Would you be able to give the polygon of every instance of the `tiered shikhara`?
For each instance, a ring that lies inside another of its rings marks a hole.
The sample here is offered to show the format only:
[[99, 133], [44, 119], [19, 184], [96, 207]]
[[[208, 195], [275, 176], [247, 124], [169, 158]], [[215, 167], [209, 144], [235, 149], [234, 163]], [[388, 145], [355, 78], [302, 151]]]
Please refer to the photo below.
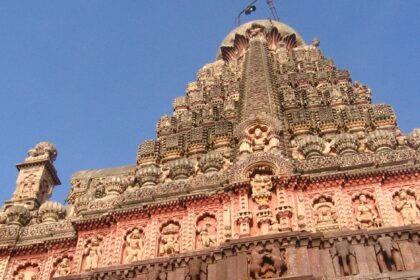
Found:
[[367, 279], [417, 279], [420, 275], [419, 223], [420, 219], [420, 129], [406, 136], [398, 129], [393, 109], [387, 104], [371, 104], [371, 90], [358, 82], [353, 83], [348, 71], [336, 69], [334, 62], [324, 57], [318, 47], [318, 39], [307, 45], [293, 29], [279, 22], [261, 20], [247, 23], [235, 29], [227, 36], [218, 52], [216, 62], [206, 65], [198, 72], [196, 81], [188, 84], [186, 95], [175, 99], [173, 116], [162, 116], [157, 125], [157, 139], [143, 142], [139, 147], [136, 165], [99, 170], [80, 171], [73, 176], [67, 206], [48, 200], [54, 186], [60, 183], [53, 165], [57, 152], [52, 144], [42, 142], [29, 152], [29, 157], [20, 164], [16, 190], [11, 200], [6, 202], [0, 215], [0, 277], [7, 279], [153, 279], [198, 279], [202, 280], [287, 278], [294, 279], [329, 279], [346, 276]]

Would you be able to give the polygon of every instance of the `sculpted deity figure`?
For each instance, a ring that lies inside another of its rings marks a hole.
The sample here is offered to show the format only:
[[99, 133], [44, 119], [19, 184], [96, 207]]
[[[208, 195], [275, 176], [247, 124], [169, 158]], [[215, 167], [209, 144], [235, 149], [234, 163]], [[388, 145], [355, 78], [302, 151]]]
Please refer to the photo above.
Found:
[[265, 145], [269, 144], [268, 143], [267, 136], [267, 127], [257, 126], [254, 128], [250, 129], [249, 133], [250, 133], [252, 140], [252, 145], [253, 151], [259, 151], [264, 150]]
[[99, 264], [99, 261], [102, 256], [102, 250], [100, 246], [100, 240], [96, 237], [94, 236], [86, 242], [85, 249], [84, 248], [85, 264], [85, 270], [92, 270], [97, 268]]
[[141, 231], [137, 228], [135, 228], [132, 232], [127, 235], [126, 240], [126, 258], [125, 263], [130, 263], [134, 261], [138, 261], [142, 259], [143, 255], [144, 247], [144, 240], [143, 242]]
[[271, 197], [272, 182], [270, 176], [266, 174], [261, 174], [257, 173], [251, 180], [250, 182], [252, 189], [252, 197], [255, 201], [258, 204], [259, 208], [264, 208], [268, 207], [269, 201]]
[[159, 251], [159, 256], [166, 256], [175, 254], [180, 252], [179, 235], [179, 225], [178, 225], [174, 223], [170, 223], [161, 230], [160, 238]]
[[419, 212], [420, 207], [420, 203], [415, 201], [415, 199], [408, 195], [406, 190], [401, 190], [398, 195], [399, 199], [400, 200], [396, 203], [395, 208], [401, 215], [404, 223], [404, 225], [410, 225], [419, 223], [420, 211]]
[[248, 258], [249, 270], [248, 268], [250, 279], [257, 279], [276, 278], [281, 276], [287, 270], [287, 266], [285, 257], [283, 253], [278, 246], [274, 245], [267, 245], [267, 248], [264, 248], [261, 244], [252, 249], [249, 257]]
[[314, 209], [316, 220], [316, 226], [317, 230], [321, 231], [336, 230], [338, 229], [337, 218], [337, 214], [334, 208], [334, 204], [330, 201], [329, 201], [324, 197], [320, 197], [318, 201], [314, 204]]
[[66, 257], [65, 257], [57, 264], [56, 269], [54, 274], [54, 278], [55, 277], [65, 276], [70, 274], [70, 259]]
[[377, 211], [376, 212], [375, 206], [369, 203], [365, 195], [361, 194], [359, 197], [359, 205], [357, 206], [356, 213], [356, 220], [358, 223], [358, 227], [362, 229], [368, 229], [373, 227], [377, 227], [381, 224], [380, 223]]
[[216, 237], [211, 233], [211, 229], [213, 226], [210, 220], [213, 218], [207, 217], [205, 218], [204, 219], [204, 225], [200, 227], [201, 226], [196, 227], [196, 229], [198, 236], [198, 241], [201, 248], [208, 248], [216, 245]]

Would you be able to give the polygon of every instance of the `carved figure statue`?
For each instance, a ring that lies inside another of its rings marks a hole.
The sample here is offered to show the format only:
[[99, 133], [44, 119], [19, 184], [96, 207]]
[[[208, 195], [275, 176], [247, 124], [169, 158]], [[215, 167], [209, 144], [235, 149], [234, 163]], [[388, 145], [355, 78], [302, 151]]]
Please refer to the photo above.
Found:
[[361, 194], [359, 197], [359, 205], [357, 206], [356, 213], [356, 219], [358, 223], [358, 227], [362, 229], [367, 229], [380, 226], [380, 222], [377, 211], [376, 210], [374, 206], [369, 203], [365, 195]]
[[408, 195], [406, 190], [401, 190], [398, 195], [399, 199], [395, 206], [396, 210], [400, 213], [403, 219], [404, 225], [410, 225], [419, 223], [420, 211], [419, 212], [420, 207], [420, 203], [415, 201], [412, 197]]
[[197, 230], [198, 236], [198, 240], [201, 246], [202, 247], [206, 248], [211, 247], [216, 245], [216, 238], [214, 235], [210, 234], [209, 229], [211, 228], [211, 224], [210, 223], [206, 223], [203, 227], [196, 228]]
[[128, 263], [141, 260], [143, 256], [144, 244], [140, 230], [136, 227], [131, 233], [127, 235], [126, 240], [126, 257], [127, 255], [125, 262]]
[[334, 269], [337, 276], [341, 276], [354, 275], [358, 274], [358, 270], [355, 252], [354, 249], [347, 241], [343, 240], [344, 241], [339, 241], [335, 243], [333, 247], [330, 249], [330, 253], [333, 260]]
[[404, 270], [404, 268], [400, 253], [400, 250], [397, 243], [389, 236], [384, 236], [377, 239], [375, 246], [375, 251], [377, 259], [381, 272], [396, 271], [400, 271]]
[[250, 183], [252, 188], [252, 197], [256, 202], [258, 204], [259, 208], [264, 208], [268, 207], [269, 201], [271, 197], [272, 182], [270, 176], [265, 174], [258, 174], [258, 173], [251, 179]]
[[186, 269], [186, 273], [185, 280], [206, 280], [207, 278], [207, 264], [204, 262], [199, 258], [194, 258], [189, 261]]
[[85, 249], [84, 248], [85, 264], [85, 270], [92, 270], [97, 268], [99, 264], [99, 261], [102, 256], [102, 250], [100, 246], [100, 240], [96, 237], [94, 236], [86, 242]]
[[263, 279], [280, 277], [287, 268], [287, 267], [284, 255], [280, 250], [280, 248], [276, 246], [267, 245], [266, 250], [263, 246], [259, 245], [252, 249], [250, 256], [248, 259], [249, 267], [249, 274], [252, 279]]
[[55, 269], [54, 277], [65, 276], [65, 275], [69, 275], [71, 271], [70, 268], [70, 259], [66, 257], [64, 257], [56, 266], [56, 271]]
[[179, 225], [178, 225], [174, 223], [169, 223], [169, 224], [162, 228], [160, 236], [159, 249], [159, 256], [166, 256], [175, 254], [180, 252], [179, 235]]
[[262, 151], [268, 143], [267, 136], [267, 127], [263, 126], [256, 126], [255, 128], [251, 128], [249, 131], [249, 133], [252, 139], [252, 145], [253, 151]]
[[318, 201], [317, 200], [313, 207], [314, 211], [314, 214], [316, 218], [316, 228], [320, 231], [337, 230], [338, 228], [337, 220], [338, 216], [333, 203], [329, 201], [324, 197], [320, 197]]

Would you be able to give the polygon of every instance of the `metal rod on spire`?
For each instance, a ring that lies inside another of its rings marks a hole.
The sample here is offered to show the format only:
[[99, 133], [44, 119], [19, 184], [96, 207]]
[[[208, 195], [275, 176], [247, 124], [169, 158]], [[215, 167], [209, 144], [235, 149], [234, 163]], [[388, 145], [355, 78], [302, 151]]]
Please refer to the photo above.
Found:
[[244, 12], [246, 16], [250, 14], [256, 10], [256, 6], [254, 5], [257, 1], [258, 0], [253, 0], [250, 4], [245, 7], [239, 14], [236, 19], [238, 27], [241, 24], [240, 19], [241, 16]]
[[279, 21], [279, 19], [275, 5], [273, 1], [274, 0], [266, 0], [266, 2], [269, 7], [272, 14], [273, 18], [274, 19], [278, 21]]

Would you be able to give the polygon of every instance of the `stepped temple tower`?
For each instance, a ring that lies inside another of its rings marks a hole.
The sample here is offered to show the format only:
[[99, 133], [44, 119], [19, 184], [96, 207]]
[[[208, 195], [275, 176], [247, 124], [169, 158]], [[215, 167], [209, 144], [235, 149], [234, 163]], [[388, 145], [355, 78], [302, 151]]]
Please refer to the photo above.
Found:
[[420, 279], [420, 128], [404, 135], [399, 129], [392, 106], [385, 104], [371, 104], [371, 89], [358, 82], [353, 82], [348, 71], [337, 69], [333, 61], [322, 54], [318, 39], [307, 45], [296, 31], [283, 23], [267, 20], [258, 20], [243, 24], [232, 31], [221, 44], [215, 62], [206, 65], [198, 71], [196, 80], [187, 85], [186, 94], [173, 101], [173, 115], [162, 115], [156, 126], [156, 138], [139, 144], [136, 164], [115, 168], [81, 171], [73, 175], [66, 205], [48, 200], [55, 185], [61, 184], [53, 164], [57, 154], [55, 146], [44, 141], [28, 151], [28, 157], [17, 166], [19, 171], [15, 192], [0, 210], [0, 278], [9, 280], [88, 279], [185, 280], [310, 279]]

